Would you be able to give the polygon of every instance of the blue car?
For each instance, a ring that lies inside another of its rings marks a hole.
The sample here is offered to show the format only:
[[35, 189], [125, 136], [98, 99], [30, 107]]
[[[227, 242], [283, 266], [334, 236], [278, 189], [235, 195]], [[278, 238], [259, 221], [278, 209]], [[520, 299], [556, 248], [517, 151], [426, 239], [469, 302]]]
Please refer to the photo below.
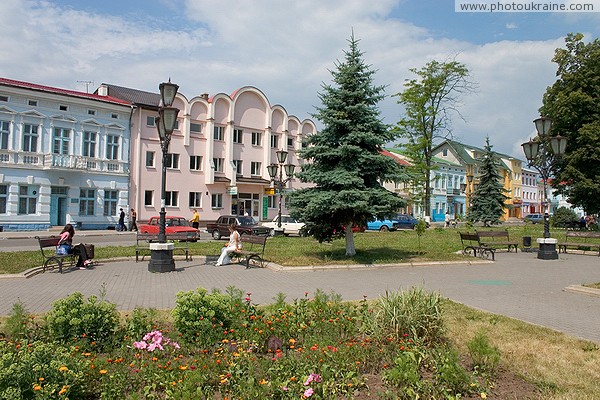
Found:
[[[398, 229], [414, 229], [415, 225], [419, 224], [419, 220], [410, 215], [406, 214], [397, 214], [396, 218], [398, 225], [397, 224]], [[430, 224], [428, 222], [425, 227], [429, 228]]]
[[398, 221], [394, 219], [395, 220], [384, 219], [386, 220], [379, 220], [369, 221], [367, 224], [367, 230], [391, 231], [398, 229]]

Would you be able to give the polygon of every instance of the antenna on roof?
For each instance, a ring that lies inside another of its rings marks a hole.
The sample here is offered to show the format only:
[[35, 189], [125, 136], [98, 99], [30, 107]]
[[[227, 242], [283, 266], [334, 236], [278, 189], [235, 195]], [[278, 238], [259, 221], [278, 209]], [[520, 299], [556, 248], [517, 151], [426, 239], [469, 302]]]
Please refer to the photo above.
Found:
[[94, 83], [94, 81], [77, 80], [77, 83], [82, 83], [86, 85], [86, 93], [89, 93], [89, 85], [93, 85]]

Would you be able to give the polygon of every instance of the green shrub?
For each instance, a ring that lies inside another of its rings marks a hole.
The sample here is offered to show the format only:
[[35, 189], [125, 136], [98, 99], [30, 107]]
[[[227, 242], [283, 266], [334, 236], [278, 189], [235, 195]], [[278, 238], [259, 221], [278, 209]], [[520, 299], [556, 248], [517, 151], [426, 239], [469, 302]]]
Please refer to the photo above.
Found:
[[422, 380], [420, 373], [420, 365], [422, 361], [422, 356], [420, 353], [411, 351], [401, 351], [394, 361], [394, 365], [389, 369], [383, 372], [382, 377], [383, 382], [396, 388], [402, 389], [405, 395], [412, 397], [420, 392], [419, 387]]
[[86, 398], [89, 365], [89, 361], [78, 356], [70, 349], [57, 344], [34, 341], [30, 343], [24, 342], [16, 342], [0, 341], [0, 399], [17, 399], [40, 398], [46, 399], [63, 398]]
[[232, 314], [232, 300], [231, 296], [221, 293], [217, 288], [210, 293], [204, 288], [199, 288], [195, 291], [183, 292], [177, 293], [176, 305], [172, 312], [174, 319], [175, 326], [183, 336], [183, 340], [190, 342], [195, 342], [202, 346], [212, 346], [222, 338], [224, 332], [231, 329], [237, 316]]
[[467, 347], [470, 355], [473, 361], [474, 367], [477, 370], [489, 374], [494, 374], [500, 361], [501, 356], [498, 348], [490, 345], [487, 335], [483, 331], [479, 331], [472, 340], [467, 343]]
[[79, 291], [54, 302], [52, 308], [46, 316], [50, 337], [62, 343], [69, 343], [76, 339], [82, 339], [86, 343], [101, 349], [109, 346], [114, 342], [115, 334], [119, 327], [119, 315], [114, 304], [102, 300], [98, 300], [96, 296], [91, 296], [86, 300]]
[[126, 334], [133, 338], [138, 338], [151, 331], [157, 329], [161, 323], [157, 310], [152, 308], [144, 308], [136, 307], [126, 319]]
[[577, 227], [579, 220], [575, 212], [571, 208], [564, 207], [559, 207], [551, 217], [550, 220], [551, 223], [554, 227], [569, 228]]
[[7, 338], [15, 340], [32, 339], [36, 336], [36, 328], [38, 328], [34, 321], [34, 317], [26, 310], [22, 302], [19, 301], [13, 304], [10, 316], [6, 320], [3, 327], [3, 332]]
[[376, 306], [375, 324], [377, 329], [376, 335], [381, 338], [392, 337], [397, 340], [401, 340], [406, 334], [425, 343], [439, 342], [443, 337], [444, 329], [441, 306], [441, 296], [434, 292], [427, 292], [421, 287], [413, 287], [409, 290], [401, 292], [388, 292], [377, 301]]

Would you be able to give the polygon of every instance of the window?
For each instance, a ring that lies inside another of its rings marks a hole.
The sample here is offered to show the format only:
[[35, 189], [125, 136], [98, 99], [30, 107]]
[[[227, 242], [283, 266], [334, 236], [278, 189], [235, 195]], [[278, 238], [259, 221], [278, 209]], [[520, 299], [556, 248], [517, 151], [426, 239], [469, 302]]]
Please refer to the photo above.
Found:
[[278, 206], [278, 200], [277, 202], [278, 197], [277, 196], [269, 195], [271, 196], [267, 196], [267, 207], [270, 208], [277, 208]]
[[195, 171], [202, 171], [202, 156], [196, 156], [192, 155], [191, 157], [190, 155], [190, 170]]
[[111, 116], [112, 119], [118, 119], [118, 114], [114, 113], [112, 113]]
[[29, 214], [36, 214], [37, 202], [37, 187], [31, 186], [19, 186], [18, 213], [22, 215]]
[[165, 163], [165, 167], [168, 168], [175, 169], [179, 169], [179, 154], [169, 153], [166, 156]]
[[107, 135], [107, 137], [106, 158], [110, 160], [117, 160], [118, 158], [119, 142], [119, 137], [115, 135]]
[[196, 208], [201, 208], [201, 201], [202, 195], [201, 197], [202, 192], [189, 192], [189, 207]]
[[147, 116], [147, 118], [146, 125], [150, 127], [155, 127], [156, 122], [156, 118], [153, 116]]
[[271, 142], [270, 144], [271, 148], [278, 148], [279, 136], [280, 135], [271, 135], [270, 142]]
[[146, 159], [145, 163], [146, 167], [154, 167], [155, 165], [155, 152], [153, 151], [146, 151]]
[[0, 214], [5, 214], [6, 212], [8, 193], [8, 185], [0, 185]]
[[96, 110], [90, 109], [87, 110], [88, 115], [96, 115]]
[[59, 110], [62, 111], [68, 111], [68, 106], [66, 105], [59, 105]]
[[253, 162], [255, 161], [251, 162], [251, 175], [258, 175], [258, 176], [262, 175], [261, 170], [261, 162]]
[[104, 203], [104, 207], [103, 216], [117, 216], [117, 211], [118, 191], [116, 190], [105, 190]]
[[213, 136], [214, 140], [224, 141], [224, 130], [225, 128], [222, 126], [214, 126], [214, 131]]
[[252, 145], [255, 146], [261, 146], [262, 144], [262, 133], [258, 132], [252, 132]]
[[212, 194], [211, 197], [211, 208], [223, 208], [223, 194], [219, 193], [215, 194]]
[[174, 191], [167, 191], [165, 194], [165, 206], [177, 207], [178, 205], [178, 192]]
[[215, 171], [216, 172], [223, 172], [224, 163], [224, 159], [222, 158], [213, 158], [213, 163]]
[[94, 189], [80, 189], [79, 210], [79, 216], [94, 216], [94, 209], [96, 194]]
[[241, 129], [234, 129], [233, 134], [233, 143], [235, 143], [242, 144], [242, 140], [243, 130]]
[[36, 100], [28, 100], [27, 104], [30, 106], [34, 106], [34, 107], [38, 106], [38, 101]]
[[236, 175], [243, 175], [242, 160], [233, 160], [234, 167], [236, 172]]
[[24, 124], [23, 129], [23, 151], [28, 152], [36, 152], [37, 150], [38, 130], [38, 126], [29, 124]]
[[287, 145], [288, 147], [292, 147], [293, 149], [294, 145], [294, 138], [292, 137], [288, 137], [287, 140]]
[[96, 157], [96, 132], [84, 131], [83, 136], [83, 144], [82, 155], [86, 157]]
[[153, 206], [153, 191], [149, 190], [146, 190], [144, 193], [144, 205], [147, 206]]
[[8, 144], [10, 123], [7, 121], [0, 121], [0, 149], [5, 150], [9, 149], [8, 148]]
[[1, 97], [0, 95], [0, 101], [4, 102], [8, 102], [9, 100], [8, 96], [6, 96], [2, 95]]
[[70, 130], [65, 128], [54, 128], [52, 151], [55, 154], [64, 155], [68, 155], [69, 153], [70, 134]]
[[190, 132], [197, 133], [202, 133], [202, 124], [198, 123], [190, 123]]

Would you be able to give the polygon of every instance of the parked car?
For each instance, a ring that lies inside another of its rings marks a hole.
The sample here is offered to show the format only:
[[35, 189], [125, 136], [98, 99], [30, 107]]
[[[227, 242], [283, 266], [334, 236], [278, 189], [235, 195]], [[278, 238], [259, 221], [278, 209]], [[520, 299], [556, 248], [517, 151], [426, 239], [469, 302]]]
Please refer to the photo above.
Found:
[[526, 221], [528, 221], [534, 224], [539, 223], [543, 223], [544, 219], [544, 215], [542, 214], [529, 214], [524, 217], [525, 222]]
[[228, 227], [235, 222], [237, 231], [242, 235], [247, 234], [251, 235], [266, 236], [270, 234], [270, 228], [259, 225], [251, 216], [246, 216], [226, 215], [224, 216], [220, 216], [216, 222], [211, 222], [207, 223], [206, 231], [211, 234], [214, 239], [217, 240], [224, 236], [229, 236], [229, 231]]
[[[304, 228], [305, 224], [288, 215], [281, 215], [281, 228], [283, 231], [285, 236], [292, 234], [302, 236], [302, 229]], [[277, 216], [271, 221], [262, 223], [262, 226], [269, 228], [271, 236], [275, 235], [275, 230], [278, 229], [278, 222], [279, 216]]]
[[[167, 235], [171, 233], [188, 233], [189, 241], [197, 241], [198, 237], [198, 230], [190, 226], [188, 221], [186, 218], [175, 216], [165, 216], [165, 232]], [[153, 216], [144, 224], [138, 224], [138, 232], [152, 234], [159, 234], [159, 224], [160, 216]]]
[[394, 231], [398, 229], [398, 221], [395, 219], [387, 219], [381, 220], [377, 219], [372, 221], [367, 222], [366, 230], [370, 230], [389, 231]]
[[[396, 217], [398, 224], [398, 229], [414, 229], [415, 225], [419, 224], [419, 220], [410, 215], [406, 214], [398, 214]], [[427, 222], [425, 227], [429, 228], [430, 224]]]

